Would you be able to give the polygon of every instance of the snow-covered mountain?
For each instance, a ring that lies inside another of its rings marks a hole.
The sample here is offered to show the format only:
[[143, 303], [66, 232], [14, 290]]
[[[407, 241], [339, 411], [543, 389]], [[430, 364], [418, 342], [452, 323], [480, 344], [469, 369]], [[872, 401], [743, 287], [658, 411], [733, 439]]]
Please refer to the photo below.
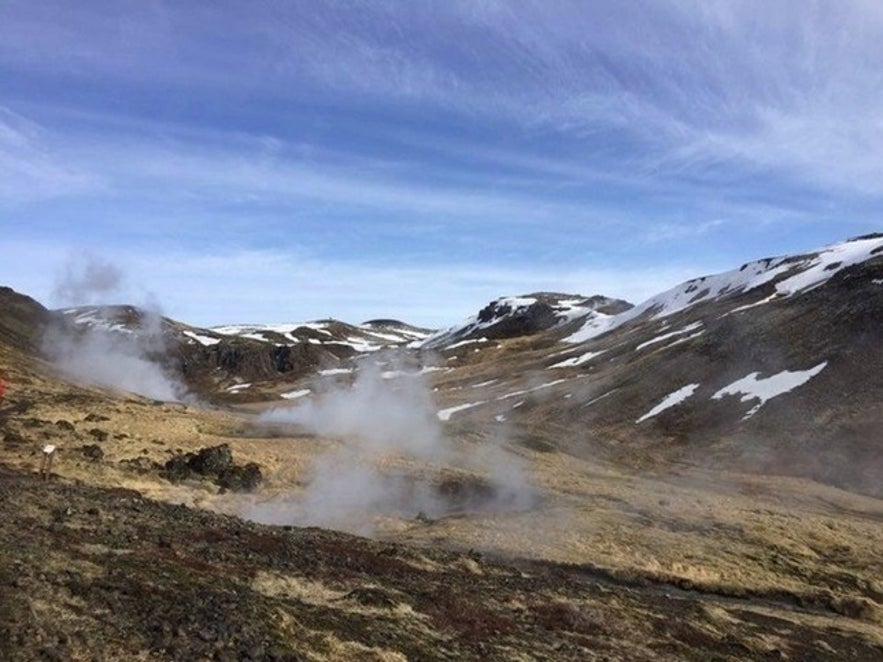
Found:
[[833, 245], [808, 254], [764, 259], [744, 264], [740, 268], [719, 274], [693, 279], [652, 297], [641, 304], [618, 315], [590, 317], [568, 340], [572, 342], [581, 342], [595, 337], [637, 318], [662, 319], [694, 307], [720, 301], [751, 298], [750, 303], [737, 306], [728, 312], [736, 313], [750, 306], [762, 305], [804, 293], [822, 285], [844, 270], [864, 262], [883, 252], [883, 235], [869, 235]]
[[652, 464], [664, 458], [703, 464], [721, 456], [740, 466], [809, 475], [867, 490], [883, 492], [883, 327], [883, 234], [849, 240], [808, 254], [759, 260], [728, 272], [691, 280], [616, 315], [591, 315], [577, 324], [546, 330], [530, 346], [501, 344], [486, 362], [477, 357], [443, 376], [441, 418], [503, 425], [533, 445]]
[[420, 349], [444, 349], [468, 342], [480, 342], [529, 335], [568, 324], [577, 320], [591, 320], [606, 319], [630, 309], [631, 303], [598, 295], [587, 297], [578, 295], [555, 293], [535, 293], [530, 295], [501, 297], [491, 302], [475, 315], [460, 324], [438, 332], [424, 339], [412, 342], [410, 347]]
[[[134, 350], [164, 364], [167, 371], [179, 375], [189, 388], [204, 397], [241, 400], [275, 398], [276, 384], [309, 377], [320, 371], [345, 370], [348, 360], [369, 353], [396, 348], [428, 336], [431, 332], [394, 320], [372, 320], [356, 326], [332, 319], [302, 323], [233, 325], [211, 328], [194, 327], [133, 306], [88, 306], [56, 310], [56, 316], [66, 330], [61, 337], [83, 334], [102, 334], [135, 344]], [[49, 337], [60, 337], [57, 331]]]

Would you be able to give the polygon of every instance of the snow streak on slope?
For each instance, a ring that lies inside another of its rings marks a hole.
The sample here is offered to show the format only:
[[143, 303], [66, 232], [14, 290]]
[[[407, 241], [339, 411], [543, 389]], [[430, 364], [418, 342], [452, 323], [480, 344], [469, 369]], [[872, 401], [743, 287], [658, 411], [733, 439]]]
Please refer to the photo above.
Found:
[[293, 400], [301, 398], [308, 395], [313, 391], [310, 389], [298, 389], [300, 390], [289, 391], [291, 392], [280, 393], [280, 397], [287, 400]]
[[759, 402], [743, 416], [743, 421], [752, 417], [768, 400], [788, 392], [802, 385], [821, 372], [827, 365], [827, 360], [806, 371], [783, 371], [767, 378], [758, 379], [759, 372], [754, 372], [719, 390], [711, 397], [717, 401], [727, 395], [741, 395], [741, 402], [747, 402], [756, 398]]
[[677, 330], [660, 335], [640, 344], [636, 348], [636, 352], [647, 347], [664, 341], [671, 338], [698, 330], [702, 326], [702, 322], [697, 322]]
[[437, 413], [438, 419], [442, 421], [448, 421], [454, 413], [481, 405], [486, 403], [484, 400], [471, 403], [467, 403], [452, 407], [440, 410]]
[[498, 400], [503, 400], [521, 396], [551, 387], [569, 381], [566, 379], [559, 379], [536, 386], [532, 388], [520, 390], [505, 394], [496, 398]]
[[690, 384], [668, 395], [656, 406], [636, 420], [637, 424], [657, 415], [662, 412], [682, 402], [692, 395], [700, 385], [698, 384]]
[[549, 366], [549, 369], [556, 368], [562, 368], [579, 366], [604, 353], [603, 351], [596, 351], [594, 352], [590, 352], [574, 357], [569, 358]]

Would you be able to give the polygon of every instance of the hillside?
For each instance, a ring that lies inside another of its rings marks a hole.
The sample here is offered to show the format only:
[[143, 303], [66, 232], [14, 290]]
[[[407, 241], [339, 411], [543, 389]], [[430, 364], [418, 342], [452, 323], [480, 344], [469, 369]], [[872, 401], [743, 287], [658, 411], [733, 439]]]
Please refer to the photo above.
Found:
[[883, 476], [881, 440], [875, 430], [883, 416], [883, 350], [878, 339], [883, 318], [883, 236], [856, 239], [811, 254], [758, 261], [726, 273], [690, 281], [617, 315], [596, 316], [522, 341], [480, 346], [484, 361], [470, 356], [469, 365], [445, 375], [451, 405], [462, 407], [455, 418], [504, 422], [527, 437], [580, 456], [601, 455], [627, 462], [676, 460], [707, 465], [714, 462], [771, 472], [804, 475], [880, 495]]
[[34, 300], [7, 287], [0, 286], [0, 337], [0, 348], [34, 354], [39, 346], [40, 331], [49, 319], [49, 311]]

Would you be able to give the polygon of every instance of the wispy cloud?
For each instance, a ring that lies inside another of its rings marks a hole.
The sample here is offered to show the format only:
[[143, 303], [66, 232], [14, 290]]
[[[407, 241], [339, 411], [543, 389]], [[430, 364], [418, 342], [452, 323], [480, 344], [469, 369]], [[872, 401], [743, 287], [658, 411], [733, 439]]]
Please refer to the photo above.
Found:
[[346, 9], [333, 2], [211, 10], [195, 5], [141, 5], [134, 11], [95, 4], [10, 3], [5, 10], [5, 29], [0, 27], [0, 59], [28, 68], [75, 76], [105, 75], [114, 80], [178, 89], [189, 86], [207, 95], [229, 95], [232, 102], [262, 98], [268, 103], [350, 104], [355, 109], [417, 117], [426, 112], [454, 113], [482, 126], [503, 122], [508, 130], [550, 132], [567, 136], [612, 166], [665, 176], [670, 171], [702, 174], [711, 168], [725, 181], [728, 168], [770, 173], [810, 185], [880, 196], [883, 132], [879, 119], [883, 101], [883, 20], [874, 2], [711, 3], [689, 0], [673, 3], [559, 2], [374, 3]]
[[0, 203], [21, 203], [42, 199], [96, 192], [102, 190], [103, 182], [95, 173], [80, 170], [65, 163], [47, 143], [43, 130], [36, 124], [0, 105]]

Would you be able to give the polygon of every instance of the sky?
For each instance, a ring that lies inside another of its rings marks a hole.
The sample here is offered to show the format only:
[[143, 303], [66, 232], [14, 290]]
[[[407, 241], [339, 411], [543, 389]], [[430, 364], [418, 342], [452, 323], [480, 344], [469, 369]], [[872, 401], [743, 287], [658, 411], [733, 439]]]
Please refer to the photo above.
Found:
[[[751, 259], [802, 252], [882, 228], [883, 169], [883, 4], [877, 0], [659, 0], [269, 1], [0, 0], [0, 282], [53, 307], [89, 303], [154, 303], [168, 316], [197, 325], [292, 322], [331, 317], [353, 322], [389, 316], [432, 328], [455, 324], [498, 296], [543, 291], [609, 295], [637, 303], [690, 277], [731, 269]], [[114, 288], [70, 288], [63, 278], [96, 270], [119, 272]]]

